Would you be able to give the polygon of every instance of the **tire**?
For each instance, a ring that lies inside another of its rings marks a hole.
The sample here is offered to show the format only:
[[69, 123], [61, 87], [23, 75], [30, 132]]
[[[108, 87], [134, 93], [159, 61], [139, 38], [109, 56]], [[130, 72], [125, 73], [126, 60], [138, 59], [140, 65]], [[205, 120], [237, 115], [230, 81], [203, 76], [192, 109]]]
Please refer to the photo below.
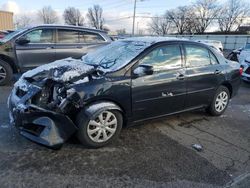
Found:
[[[102, 147], [108, 144], [114, 140], [118, 137], [122, 128], [123, 123], [123, 119], [122, 115], [119, 111], [115, 110], [104, 110], [102, 111], [97, 115], [95, 120], [91, 120], [92, 118], [93, 117], [89, 118], [83, 110], [77, 115], [76, 122], [77, 126], [78, 125], [79, 129], [77, 133], [77, 137], [78, 139], [81, 143], [82, 144], [88, 148], [97, 148]], [[102, 113], [102, 117], [108, 117], [108, 113], [110, 115], [111, 113], [110, 119], [107, 120], [113, 123], [113, 119], [115, 123], [115, 121], [114, 117], [116, 118], [116, 122], [117, 122], [116, 126], [112, 125], [109, 125], [108, 128], [112, 129], [113, 134], [107, 130], [106, 131], [107, 124], [106, 126], [103, 124], [101, 125], [99, 117]], [[104, 132], [105, 130], [107, 137], [111, 136], [108, 140], [104, 139]], [[93, 140], [94, 138], [93, 137], [97, 138], [99, 133], [99, 139]], [[94, 125], [98, 122], [98, 127]], [[94, 132], [95, 129], [99, 129], [98, 130]], [[116, 127], [115, 129], [113, 128]]]
[[227, 87], [223, 86], [221, 86], [217, 89], [212, 102], [210, 105], [207, 109], [208, 112], [213, 116], [218, 116], [222, 115], [225, 111], [229, 103], [230, 97], [230, 93]]
[[13, 76], [13, 71], [10, 65], [4, 61], [0, 60], [0, 86], [2, 86], [10, 84], [11, 80]]

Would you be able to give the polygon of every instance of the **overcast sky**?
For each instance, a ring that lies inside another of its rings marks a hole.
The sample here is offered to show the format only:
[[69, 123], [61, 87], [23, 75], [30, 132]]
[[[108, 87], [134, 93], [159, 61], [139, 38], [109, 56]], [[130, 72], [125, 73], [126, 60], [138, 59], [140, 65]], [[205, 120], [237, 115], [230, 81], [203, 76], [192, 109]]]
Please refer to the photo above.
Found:
[[[126, 32], [131, 32], [132, 24], [132, 18], [127, 18], [133, 16], [133, 8], [134, 0], [71, 0], [15, 0], [11, 1], [5, 0], [0, 0], [0, 9], [6, 10], [14, 12], [16, 16], [21, 14], [25, 14], [31, 17], [36, 24], [37, 20], [36, 12], [44, 6], [50, 6], [57, 11], [59, 16], [62, 17], [62, 14], [65, 8], [72, 6], [78, 8], [82, 12], [85, 17], [87, 9], [95, 4], [99, 4], [103, 8], [105, 23], [110, 29], [114, 31], [118, 29], [126, 28]], [[194, 0], [137, 0], [137, 16], [149, 16], [160, 15], [164, 13], [168, 9], [175, 8], [175, 7], [189, 4]], [[147, 25], [148, 19], [142, 18], [137, 18], [136, 23], [136, 31], [137, 29], [137, 25], [139, 29], [146, 29]], [[61, 17], [61, 23], [63, 23], [63, 19]], [[87, 22], [86, 18], [84, 22]]]

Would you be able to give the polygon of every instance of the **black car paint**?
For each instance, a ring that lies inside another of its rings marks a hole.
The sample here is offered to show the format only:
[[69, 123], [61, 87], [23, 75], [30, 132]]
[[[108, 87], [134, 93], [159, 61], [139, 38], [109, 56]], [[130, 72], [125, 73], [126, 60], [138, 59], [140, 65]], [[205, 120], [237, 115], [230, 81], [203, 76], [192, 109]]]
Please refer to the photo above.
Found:
[[[112, 41], [105, 31], [81, 27], [62, 25], [51, 25], [41, 25], [25, 29], [17, 34], [11, 39], [4, 42], [0, 40], [0, 59], [8, 63], [12, 68], [14, 73], [23, 72], [35, 67], [60, 59], [68, 57], [81, 58], [82, 54], [95, 49], [98, 47], [108, 44]], [[101, 44], [84, 44], [80, 43], [74, 44], [56, 44], [56, 34], [58, 29], [64, 29], [71, 30], [84, 31], [99, 34], [104, 38], [105, 42]], [[16, 41], [22, 36], [32, 31], [39, 29], [53, 29], [53, 43], [35, 44], [36, 43], [31, 44], [19, 45]], [[75, 51], [79, 52], [76, 55]], [[63, 51], [63, 53], [60, 52]]]
[[[56, 129], [56, 141], [52, 142], [48, 136], [41, 139], [39, 135], [35, 137], [28, 136], [29, 132], [27, 131], [25, 136], [34, 141], [52, 148], [59, 147], [77, 130], [77, 126], [71, 124], [75, 121], [75, 116], [80, 110], [84, 110], [91, 117], [92, 112], [86, 110], [92, 105], [96, 103], [103, 103], [103, 109], [107, 109], [111, 106], [122, 112], [127, 125], [131, 125], [137, 122], [154, 118], [200, 108], [208, 106], [212, 100], [216, 90], [221, 85], [225, 85], [231, 92], [231, 98], [236, 94], [241, 82], [239, 70], [239, 65], [227, 61], [205, 45], [199, 43], [184, 41], [173, 41], [161, 42], [154, 44], [145, 50], [124, 67], [117, 71], [101, 75], [96, 72], [86, 74], [89, 78], [89, 82], [77, 84], [72, 83], [65, 87], [74, 89], [80, 100], [75, 101], [68, 99], [70, 107], [66, 105], [60, 112], [54, 112], [46, 109], [46, 113], [51, 119], [38, 122], [44, 126]], [[139, 60], [157, 46], [167, 44], [174, 44], [179, 44], [182, 51], [182, 67], [178, 70], [174, 70], [162, 72], [155, 74], [139, 77], [133, 74], [133, 70], [137, 67]], [[185, 66], [185, 53], [182, 45], [189, 43], [205, 47], [213, 53], [221, 64], [209, 67], [203, 67], [196, 69], [190, 69]], [[15, 120], [15, 124], [22, 127], [26, 124], [32, 124], [35, 120], [30, 121], [27, 117], [19, 121], [17, 117], [26, 113], [30, 116], [33, 112], [29, 108], [24, 112], [17, 109], [12, 101], [12, 96], [9, 97], [9, 106], [12, 113], [16, 116]], [[69, 128], [71, 125], [70, 132], [63, 130], [66, 135], [63, 137], [60, 132], [60, 121], [57, 120], [56, 117], [64, 114], [65, 118], [64, 124]], [[35, 113], [43, 113], [44, 109], [36, 106]], [[11, 95], [16, 94], [14, 89]], [[50, 129], [46, 129], [48, 135]], [[30, 93], [36, 92], [31, 89]], [[28, 100], [31, 96], [26, 96]]]

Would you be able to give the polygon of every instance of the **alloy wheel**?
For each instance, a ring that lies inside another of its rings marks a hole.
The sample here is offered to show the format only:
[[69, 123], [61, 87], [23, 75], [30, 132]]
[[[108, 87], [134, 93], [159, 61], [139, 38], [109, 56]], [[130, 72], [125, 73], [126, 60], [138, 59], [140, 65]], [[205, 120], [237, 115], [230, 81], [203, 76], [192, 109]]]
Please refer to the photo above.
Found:
[[117, 128], [117, 120], [116, 116], [111, 112], [109, 111], [105, 111], [101, 113], [100, 113], [96, 119], [94, 120], [90, 120], [87, 127], [87, 133], [90, 139], [95, 142], [100, 143], [105, 142], [111, 138], [115, 133]]
[[228, 98], [229, 100], [228, 94], [224, 91], [223, 91], [219, 93], [215, 101], [215, 110], [218, 112], [222, 112], [226, 107], [228, 103]]

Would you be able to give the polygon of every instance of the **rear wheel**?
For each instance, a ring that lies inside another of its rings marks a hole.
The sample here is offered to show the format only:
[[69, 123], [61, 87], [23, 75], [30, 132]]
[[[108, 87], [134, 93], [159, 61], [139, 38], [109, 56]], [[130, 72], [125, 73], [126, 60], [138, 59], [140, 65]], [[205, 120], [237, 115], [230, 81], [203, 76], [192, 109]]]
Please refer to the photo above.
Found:
[[10, 83], [13, 76], [13, 71], [10, 65], [4, 61], [0, 60], [0, 86], [6, 85]]
[[223, 86], [220, 86], [217, 90], [213, 100], [211, 104], [208, 109], [207, 109], [210, 114], [214, 116], [219, 116], [224, 113], [228, 105], [230, 97], [230, 93], [227, 87]]
[[101, 147], [106, 145], [118, 137], [122, 127], [122, 123], [123, 121], [122, 116], [120, 112], [116, 110], [106, 110], [102, 111], [94, 117], [90, 117], [90, 118], [85, 115], [84, 111], [81, 111], [78, 115], [76, 124], [80, 127], [77, 133], [77, 136], [80, 142], [84, 145], [90, 148], [96, 148]]

